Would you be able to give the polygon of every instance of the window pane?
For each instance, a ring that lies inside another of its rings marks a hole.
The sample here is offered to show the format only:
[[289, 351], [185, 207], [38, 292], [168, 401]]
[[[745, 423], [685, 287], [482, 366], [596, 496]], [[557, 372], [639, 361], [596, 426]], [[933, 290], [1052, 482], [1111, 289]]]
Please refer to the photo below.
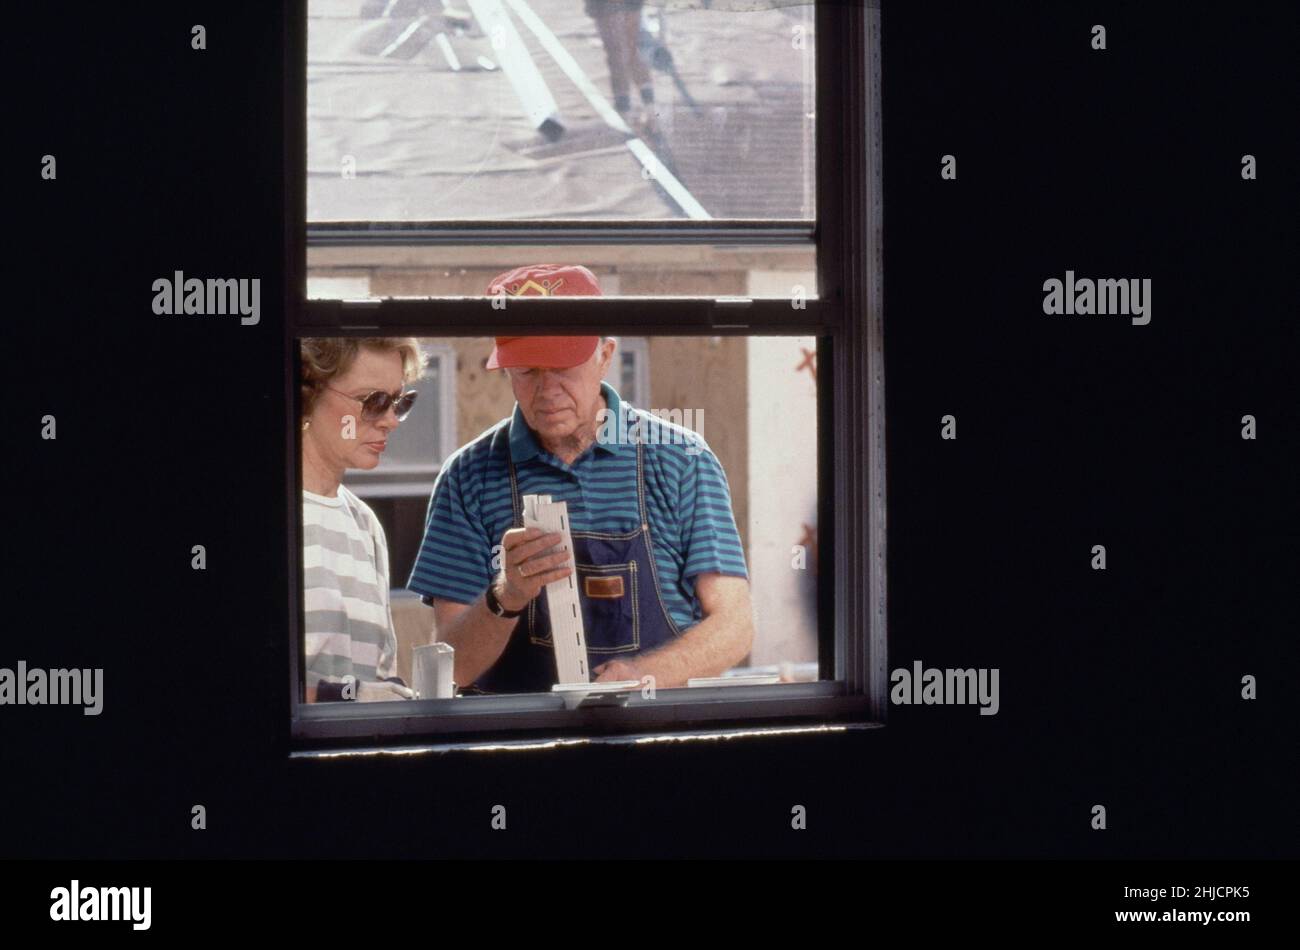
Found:
[[[551, 440], [524, 419], [543, 456], [520, 453], [514, 480], [520, 495], [544, 493], [566, 502], [575, 532], [590, 532], [580, 571], [579, 597], [591, 668], [617, 658], [634, 664], [673, 623], [686, 630], [703, 614], [687, 564], [728, 575], [735, 566], [748, 578], [756, 633], [747, 654], [735, 656], [727, 676], [766, 674], [787, 681], [818, 679], [818, 456], [816, 340], [810, 337], [617, 337], [604, 376], [622, 401], [668, 424], [644, 431], [647, 512], [654, 569], [636, 548], [640, 516], [634, 463], [592, 444], [576, 461], [547, 457]], [[489, 467], [458, 470], [454, 501], [426, 528], [425, 517], [433, 481], [365, 495], [353, 469], [343, 478], [382, 525], [387, 544], [397, 676], [409, 669], [412, 646], [426, 643], [435, 615], [415, 594], [474, 600], [494, 574], [489, 538], [498, 540], [511, 523], [511, 478], [472, 451], [466, 455]], [[480, 437], [527, 404], [538, 410], [561, 405], [567, 394], [587, 388], [603, 404], [598, 350], [590, 379], [581, 374], [534, 394], [510, 372], [484, 368], [496, 341], [486, 338], [421, 339], [424, 348], [446, 354], [444, 382], [455, 392], [455, 446], [486, 444]], [[326, 575], [317, 569], [307, 580], [308, 668], [329, 677], [376, 651], [332, 630], [311, 627], [338, 621], [329, 603], [365, 612], [367, 605], [335, 596]], [[336, 532], [348, 525], [312, 498], [315, 507], [304, 512]], [[305, 431], [315, 438], [332, 438], [336, 420], [321, 418]], [[307, 566], [333, 563], [309, 550], [303, 556]], [[637, 435], [608, 431], [625, 446], [636, 444]], [[648, 385], [644, 405], [631, 394]], [[386, 457], [368, 471], [380, 471], [393, 460]], [[532, 688], [495, 692], [537, 692], [550, 686]], [[546, 611], [545, 594], [533, 602]], [[674, 438], [685, 432], [700, 441]]]
[[759, 247], [660, 245], [621, 246], [459, 247], [346, 246], [308, 246], [307, 297], [326, 299], [404, 297], [483, 296], [494, 277], [517, 266], [542, 261], [582, 264], [596, 274], [603, 296], [742, 296], [760, 298], [818, 297], [815, 248], [811, 245]]
[[468, 0], [448, 5], [410, 0], [310, 0], [308, 7], [308, 221], [579, 220], [764, 219], [811, 220], [814, 216], [814, 5], [767, 2], [660, 3], [617, 0]]

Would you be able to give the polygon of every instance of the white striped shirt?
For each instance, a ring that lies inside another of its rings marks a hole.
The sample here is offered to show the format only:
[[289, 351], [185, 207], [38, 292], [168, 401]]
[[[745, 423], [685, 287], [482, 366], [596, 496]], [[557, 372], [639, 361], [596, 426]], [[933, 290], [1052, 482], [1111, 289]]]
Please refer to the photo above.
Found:
[[396, 678], [396, 639], [389, 600], [388, 554], [384, 530], [370, 508], [345, 486], [339, 485], [337, 497], [330, 498], [303, 490], [303, 550], [306, 681], [308, 688], [319, 688], [318, 699], [339, 699], [344, 678], [352, 675], [358, 682]]

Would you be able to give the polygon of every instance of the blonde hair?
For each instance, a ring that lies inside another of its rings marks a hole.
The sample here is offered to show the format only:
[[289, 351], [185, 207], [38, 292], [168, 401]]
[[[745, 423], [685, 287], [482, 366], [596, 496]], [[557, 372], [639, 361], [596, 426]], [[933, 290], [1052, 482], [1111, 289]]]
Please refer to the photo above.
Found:
[[408, 385], [419, 379], [423, 372], [427, 360], [416, 338], [352, 338], [323, 337], [300, 339], [301, 367], [301, 394], [303, 419], [311, 415], [318, 394], [330, 382], [348, 371], [362, 349], [383, 353], [396, 351], [401, 355], [403, 370], [403, 384]]

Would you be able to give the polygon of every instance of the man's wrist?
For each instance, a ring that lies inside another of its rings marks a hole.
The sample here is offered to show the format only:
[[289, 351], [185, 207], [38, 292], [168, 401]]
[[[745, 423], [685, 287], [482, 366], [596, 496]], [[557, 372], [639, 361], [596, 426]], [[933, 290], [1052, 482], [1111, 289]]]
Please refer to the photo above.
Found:
[[504, 598], [502, 596], [504, 585], [500, 576], [491, 583], [485, 595], [485, 600], [488, 610], [496, 616], [506, 619], [512, 619], [521, 615], [527, 603], [516, 605], [510, 602], [508, 597]]

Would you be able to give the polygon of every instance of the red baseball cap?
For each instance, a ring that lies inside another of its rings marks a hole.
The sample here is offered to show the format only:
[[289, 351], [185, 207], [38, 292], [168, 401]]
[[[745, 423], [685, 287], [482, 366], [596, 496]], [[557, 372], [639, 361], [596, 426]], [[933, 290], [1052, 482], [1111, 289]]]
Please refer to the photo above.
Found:
[[[488, 370], [516, 366], [533, 366], [555, 368], [566, 368], [578, 365], [589, 359], [599, 342], [599, 336], [516, 336], [495, 338], [496, 344], [486, 363]], [[595, 275], [582, 265], [561, 265], [541, 264], [523, 266], [497, 275], [488, 285], [487, 296], [503, 294], [510, 296], [600, 296], [601, 290]]]

